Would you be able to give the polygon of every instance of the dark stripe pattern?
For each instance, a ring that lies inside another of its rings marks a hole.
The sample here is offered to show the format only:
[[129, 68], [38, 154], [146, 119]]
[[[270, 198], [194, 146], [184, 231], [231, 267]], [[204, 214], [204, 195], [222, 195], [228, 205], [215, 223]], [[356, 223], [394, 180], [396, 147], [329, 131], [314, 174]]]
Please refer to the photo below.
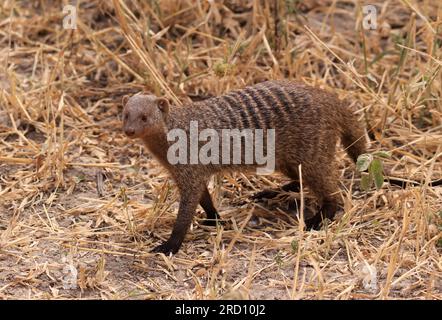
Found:
[[241, 117], [240, 121], [238, 122], [241, 124], [240, 128], [250, 128], [250, 122], [244, 109], [240, 106], [237, 105], [241, 103], [232, 97], [233, 96], [227, 95], [223, 96], [223, 97], [231, 107], [234, 111], [237, 110], [238, 110]]
[[272, 110], [271, 106], [268, 106], [259, 93], [255, 91], [252, 87], [248, 87], [243, 90], [253, 99], [257, 107], [256, 113], [257, 112], [258, 112], [264, 120], [266, 129], [267, 128], [269, 128], [273, 127], [273, 123], [271, 114]]
[[219, 96], [218, 102], [221, 103], [223, 112], [224, 110], [227, 112], [227, 118], [229, 119], [230, 123], [230, 128], [238, 128], [239, 126], [239, 120], [235, 111], [225, 99], [224, 100], [225, 96], [221, 96], [220, 98]]
[[262, 86], [258, 85], [256, 87], [257, 92], [260, 93], [263, 98], [266, 102], [278, 116], [278, 119], [284, 119], [288, 118], [289, 114], [286, 114], [283, 110], [278, 102], [278, 100], [271, 94], [270, 89], [263, 85]]
[[271, 91], [280, 102], [280, 106], [284, 109], [286, 114], [290, 115], [291, 114], [293, 109], [292, 107], [295, 103], [292, 98], [284, 89], [279, 86], [275, 85], [275, 84], [270, 82], [269, 85], [269, 89], [271, 89]]
[[264, 129], [273, 128], [280, 125], [280, 122], [290, 121], [288, 120], [294, 116], [294, 107], [302, 103], [306, 98], [293, 94], [284, 87], [277, 83], [271, 82], [265, 82], [257, 85], [247, 87], [241, 90], [236, 90], [219, 97], [214, 100], [210, 100], [210, 104], [214, 106], [213, 112], [216, 117], [220, 118], [224, 125], [232, 129], [236, 128], [241, 129], [249, 128]]
[[253, 124], [253, 128], [260, 128], [262, 127], [260, 119], [258, 118], [257, 109], [254, 105], [253, 102], [246, 94], [243, 90], [239, 91], [235, 91], [231, 93], [236, 99], [236, 100], [240, 102], [242, 109], [247, 113], [247, 117], [251, 120]]

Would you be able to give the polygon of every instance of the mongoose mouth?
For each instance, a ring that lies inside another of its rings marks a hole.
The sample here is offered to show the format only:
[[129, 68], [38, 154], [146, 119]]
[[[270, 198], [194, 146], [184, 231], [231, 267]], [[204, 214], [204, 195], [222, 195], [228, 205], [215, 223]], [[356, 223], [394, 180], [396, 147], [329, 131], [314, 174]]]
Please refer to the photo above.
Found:
[[137, 130], [133, 128], [124, 128], [123, 131], [126, 136], [131, 139], [143, 138], [149, 135], [149, 130]]
[[135, 130], [133, 129], [125, 129], [124, 131], [125, 135], [131, 138], [134, 137], [135, 133]]

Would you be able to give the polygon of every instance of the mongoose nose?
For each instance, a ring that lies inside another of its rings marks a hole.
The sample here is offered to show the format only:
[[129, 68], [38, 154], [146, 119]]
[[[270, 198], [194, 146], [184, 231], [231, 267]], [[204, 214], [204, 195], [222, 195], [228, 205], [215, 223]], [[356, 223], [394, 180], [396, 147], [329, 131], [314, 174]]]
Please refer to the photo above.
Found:
[[125, 129], [125, 134], [128, 136], [133, 136], [135, 134], [135, 130], [133, 129]]

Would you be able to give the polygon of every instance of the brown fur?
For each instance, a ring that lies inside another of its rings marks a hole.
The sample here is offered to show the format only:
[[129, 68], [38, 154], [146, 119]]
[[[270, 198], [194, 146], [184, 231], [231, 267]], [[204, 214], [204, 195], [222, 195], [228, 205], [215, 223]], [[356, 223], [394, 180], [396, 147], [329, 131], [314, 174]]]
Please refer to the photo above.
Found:
[[298, 180], [298, 165], [302, 165], [303, 180], [322, 204], [322, 209], [308, 224], [317, 227], [324, 217], [332, 219], [339, 204], [337, 195], [338, 187], [335, 160], [335, 149], [339, 137], [350, 156], [355, 162], [358, 155], [365, 152], [367, 143], [365, 130], [344, 103], [331, 93], [299, 83], [281, 80], [269, 81], [230, 92], [225, 95], [190, 104], [183, 107], [169, 106], [167, 100], [149, 95], [139, 94], [132, 97], [125, 104], [123, 113], [124, 131], [130, 138], [141, 138], [149, 150], [168, 170], [178, 186], [181, 196], [179, 210], [176, 222], [169, 240], [155, 249], [156, 252], [173, 253], [178, 251], [184, 239], [198, 204], [205, 210], [209, 219], [218, 219], [218, 215], [206, 187], [207, 182], [211, 175], [224, 171], [250, 171], [256, 169], [257, 164], [218, 165], [214, 164], [185, 164], [171, 165], [167, 160], [167, 149], [174, 142], [168, 142], [166, 136], [168, 130], [179, 128], [184, 129], [188, 133], [191, 120], [196, 120], [200, 131], [206, 128], [212, 128], [218, 131], [225, 128], [275, 129], [276, 135], [276, 169], [293, 180]]

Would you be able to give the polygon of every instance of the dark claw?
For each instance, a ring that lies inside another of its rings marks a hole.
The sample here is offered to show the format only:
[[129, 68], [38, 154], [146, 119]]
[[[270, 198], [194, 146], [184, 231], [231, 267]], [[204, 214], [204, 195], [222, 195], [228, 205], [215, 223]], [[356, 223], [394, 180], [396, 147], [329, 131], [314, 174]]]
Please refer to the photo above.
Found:
[[217, 225], [224, 226], [225, 226], [225, 221], [224, 221], [217, 219], [205, 219], [202, 221], [202, 225], [207, 226], [216, 227]]
[[177, 253], [180, 247], [181, 246], [177, 245], [171, 244], [167, 241], [160, 245], [159, 245], [152, 250], [151, 252], [154, 253], [163, 253], [166, 255], [170, 254], [170, 253], [174, 254]]

